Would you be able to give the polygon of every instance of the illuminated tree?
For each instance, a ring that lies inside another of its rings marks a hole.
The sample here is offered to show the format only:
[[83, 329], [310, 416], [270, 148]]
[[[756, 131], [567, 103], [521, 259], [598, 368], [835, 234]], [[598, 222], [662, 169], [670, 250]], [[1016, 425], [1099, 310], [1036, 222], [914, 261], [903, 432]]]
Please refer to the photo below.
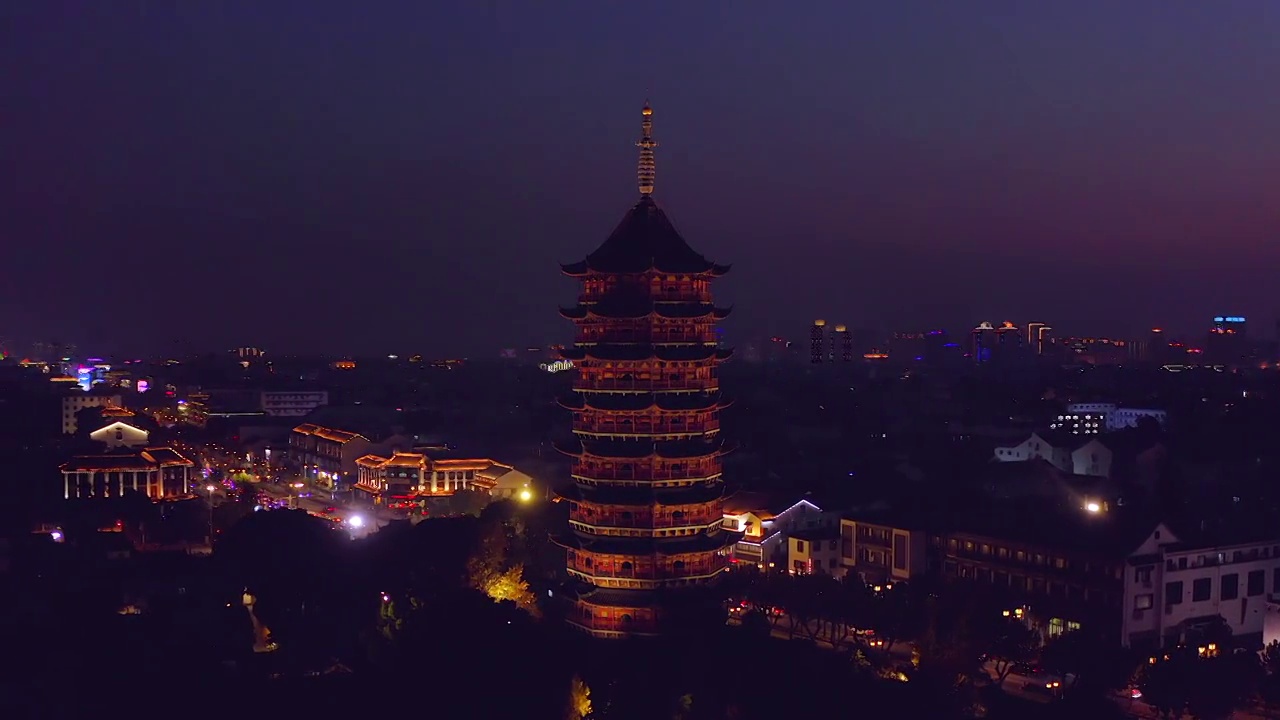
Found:
[[574, 675], [571, 680], [569, 696], [565, 714], [565, 720], [583, 720], [592, 714], [591, 690], [579, 675]]
[[1017, 664], [1030, 661], [1034, 658], [1040, 646], [1039, 635], [1025, 624], [1021, 619], [1013, 617], [1003, 617], [989, 624], [983, 623], [982, 633], [984, 637], [979, 638], [979, 643], [991, 660], [997, 676], [997, 685], [1002, 685]]

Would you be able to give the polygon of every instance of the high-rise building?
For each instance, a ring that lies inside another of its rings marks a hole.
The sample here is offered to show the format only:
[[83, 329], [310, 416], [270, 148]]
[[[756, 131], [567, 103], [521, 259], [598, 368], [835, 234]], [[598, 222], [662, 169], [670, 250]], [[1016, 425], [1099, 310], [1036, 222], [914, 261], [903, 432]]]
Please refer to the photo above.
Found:
[[826, 320], [819, 319], [814, 321], [810, 331], [811, 363], [816, 364], [822, 364], [825, 360], [825, 343], [824, 341]]
[[841, 359], [845, 362], [852, 362], [853, 358], [853, 345], [852, 336], [845, 325], [837, 325], [835, 329], [836, 336], [840, 338], [841, 352]]
[[727, 451], [719, 433], [719, 412], [727, 403], [721, 396], [718, 366], [731, 352], [717, 348], [716, 323], [729, 312], [713, 306], [709, 283], [730, 269], [706, 260], [686, 243], [653, 200], [654, 167], [651, 108], [644, 106], [639, 171], [640, 198], [610, 237], [583, 261], [562, 267], [565, 273], [583, 283], [578, 306], [560, 311], [577, 326], [575, 346], [562, 354], [579, 367], [572, 395], [560, 402], [573, 413], [574, 442], [560, 450], [571, 456], [575, 488], [568, 496], [571, 534], [563, 539], [568, 573], [580, 583], [568, 621], [598, 638], [659, 634], [670, 618], [669, 594], [713, 582], [729, 563], [729, 549], [739, 536], [723, 529], [722, 455]]
[[1026, 341], [1025, 346], [1037, 355], [1041, 355], [1045, 354], [1045, 350], [1049, 339], [1052, 328], [1045, 323], [1039, 322], [1027, 323], [1026, 330]]

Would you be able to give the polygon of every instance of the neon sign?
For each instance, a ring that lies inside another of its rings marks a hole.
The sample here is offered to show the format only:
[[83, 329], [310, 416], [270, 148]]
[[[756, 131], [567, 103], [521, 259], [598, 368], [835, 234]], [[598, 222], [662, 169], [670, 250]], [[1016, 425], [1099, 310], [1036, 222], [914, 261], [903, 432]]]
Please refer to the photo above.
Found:
[[1242, 323], [1246, 322], [1246, 318], [1242, 316], [1216, 316], [1213, 322], [1220, 323]]
[[550, 373], [556, 373], [573, 369], [576, 367], [573, 362], [566, 360], [559, 360], [552, 363], [543, 363], [539, 365], [539, 368], [544, 371]]

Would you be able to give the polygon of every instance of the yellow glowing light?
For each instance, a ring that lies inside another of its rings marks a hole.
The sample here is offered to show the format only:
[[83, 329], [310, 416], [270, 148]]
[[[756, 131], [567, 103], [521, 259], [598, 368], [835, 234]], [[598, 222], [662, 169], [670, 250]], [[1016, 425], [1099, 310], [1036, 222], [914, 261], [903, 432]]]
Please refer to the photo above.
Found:
[[520, 491], [519, 495], [519, 499], [524, 502], [527, 502], [531, 500], [533, 496], [531, 491], [526, 488]]
[[1096, 502], [1090, 502], [1086, 504], [1085, 508], [1088, 512], [1093, 513], [1098, 513], [1101, 509], [1100, 505]]

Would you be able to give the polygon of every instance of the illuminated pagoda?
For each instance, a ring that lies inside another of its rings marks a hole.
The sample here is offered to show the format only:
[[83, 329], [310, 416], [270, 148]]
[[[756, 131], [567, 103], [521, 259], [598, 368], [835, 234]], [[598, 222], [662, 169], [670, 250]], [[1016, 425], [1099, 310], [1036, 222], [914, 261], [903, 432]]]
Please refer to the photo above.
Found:
[[638, 178], [641, 197], [606, 241], [583, 261], [562, 267], [565, 274], [582, 281], [578, 305], [560, 312], [577, 326], [575, 346], [561, 351], [578, 369], [573, 394], [560, 402], [573, 413], [574, 442], [558, 449], [573, 457], [574, 489], [569, 493], [571, 534], [564, 539], [568, 573], [581, 583], [569, 622], [596, 637], [627, 637], [659, 634], [671, 611], [670, 594], [687, 587], [712, 583], [728, 566], [729, 549], [739, 536], [722, 529], [724, 491], [721, 456], [728, 450], [720, 436], [719, 411], [728, 404], [721, 394], [718, 367], [731, 353], [717, 348], [716, 323], [730, 311], [713, 306], [709, 282], [730, 270], [705, 259], [687, 244], [652, 198], [655, 181], [651, 107], [644, 106]]

